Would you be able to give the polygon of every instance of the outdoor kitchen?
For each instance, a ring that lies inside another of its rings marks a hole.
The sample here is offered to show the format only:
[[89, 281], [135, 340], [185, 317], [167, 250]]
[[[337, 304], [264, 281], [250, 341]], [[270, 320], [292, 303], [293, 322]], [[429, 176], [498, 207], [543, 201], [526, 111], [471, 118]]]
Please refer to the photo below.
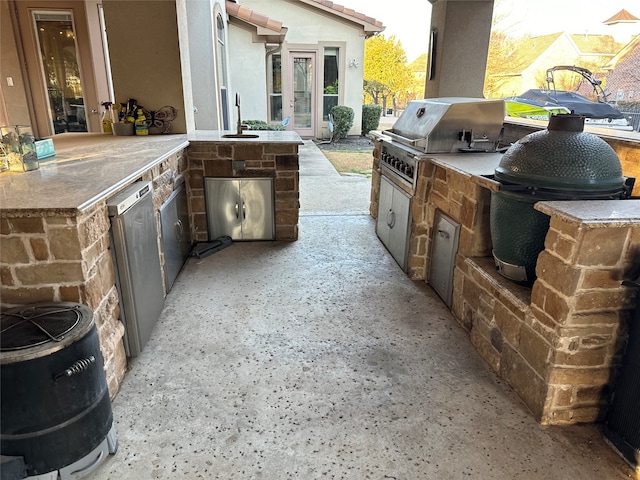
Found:
[[[32, 475], [59, 470], [62, 478], [93, 467], [94, 460], [115, 453], [117, 442], [109, 400], [117, 394], [131, 358], [142, 353], [158, 320], [168, 294], [193, 245], [203, 246], [197, 253], [202, 257], [216, 238], [208, 223], [212, 192], [205, 192], [207, 180], [218, 179], [228, 181], [259, 179], [267, 184], [268, 199], [242, 194], [242, 205], [234, 205], [239, 218], [261, 217], [270, 229], [270, 240], [296, 241], [298, 233], [298, 146], [301, 142], [296, 132], [263, 132], [226, 138], [218, 131], [176, 135], [145, 137], [125, 137], [72, 133], [56, 140], [56, 154], [31, 171], [6, 174], [0, 178], [3, 328], [2, 342], [3, 420], [3, 455], [24, 455], [33, 461], [28, 472]], [[46, 406], [49, 396], [29, 393], [46, 387], [51, 369], [74, 379], [61, 394], [61, 386], [50, 397], [59, 401], [62, 415], [50, 416]], [[90, 398], [74, 413], [67, 410], [68, 392], [87, 389], [101, 404], [98, 411]], [[68, 438], [79, 440], [62, 455], [38, 453], [42, 445]], [[21, 418], [11, 421], [13, 409], [21, 410], [26, 401], [40, 414], [25, 424]], [[26, 383], [17, 397], [14, 386], [26, 377], [34, 379]], [[95, 429], [96, 435], [83, 444], [84, 435], [75, 434]], [[176, 209], [187, 211], [181, 218], [171, 216]], [[40, 431], [49, 428], [55, 431], [54, 439]], [[24, 435], [8, 435], [16, 429], [29, 431]], [[32, 375], [35, 361], [42, 375]], [[185, 206], [175, 205], [181, 193]], [[185, 237], [188, 248], [180, 252]]]
[[[527, 190], [538, 196], [527, 208], [546, 219], [548, 227], [542, 229], [542, 244], [534, 254], [534, 279], [518, 276], [526, 270], [523, 266], [501, 261], [496, 255], [495, 227], [492, 223], [492, 199], [502, 187], [494, 178], [510, 143], [530, 141], [536, 130], [497, 121], [500, 115], [491, 113], [495, 102], [464, 98], [444, 98], [418, 101], [399, 118], [392, 130], [372, 133], [375, 142], [370, 215], [376, 218], [378, 234], [383, 243], [391, 234], [379, 232], [395, 228], [400, 249], [387, 248], [410, 278], [428, 282], [451, 309], [458, 322], [468, 331], [472, 343], [495, 372], [512, 387], [542, 424], [564, 424], [602, 420], [620, 364], [634, 303], [634, 291], [621, 284], [637, 277], [640, 236], [640, 195], [631, 175], [637, 175], [637, 153], [626, 140], [606, 138], [619, 158], [616, 189], [597, 198], [574, 201], [572, 196], [544, 199], [544, 190], [534, 186]], [[391, 182], [405, 200], [404, 224], [397, 220], [402, 209], [383, 200]], [[509, 234], [532, 225], [519, 213], [512, 216], [506, 228]], [[414, 174], [410, 182], [405, 181], [406, 171]]]

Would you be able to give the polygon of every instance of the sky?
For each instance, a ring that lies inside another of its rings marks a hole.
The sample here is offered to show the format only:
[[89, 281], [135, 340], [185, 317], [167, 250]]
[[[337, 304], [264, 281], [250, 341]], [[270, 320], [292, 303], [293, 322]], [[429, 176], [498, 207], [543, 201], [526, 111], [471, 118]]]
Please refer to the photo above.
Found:
[[338, 3], [381, 21], [386, 28], [382, 33], [387, 39], [393, 34], [399, 39], [407, 55], [407, 60], [411, 62], [428, 50], [431, 12], [431, 3], [427, 0], [337, 0], [333, 3]]
[[[512, 33], [540, 35], [565, 31], [569, 33], [607, 33], [607, 27], [601, 23], [624, 8], [640, 19], [640, 0], [495, 0], [494, 15], [506, 12], [510, 15], [501, 25]], [[407, 55], [407, 60], [411, 62], [428, 50], [431, 10], [431, 3], [427, 0], [337, 0], [336, 2], [381, 21], [386, 27], [382, 34], [387, 38], [394, 34], [400, 41]]]

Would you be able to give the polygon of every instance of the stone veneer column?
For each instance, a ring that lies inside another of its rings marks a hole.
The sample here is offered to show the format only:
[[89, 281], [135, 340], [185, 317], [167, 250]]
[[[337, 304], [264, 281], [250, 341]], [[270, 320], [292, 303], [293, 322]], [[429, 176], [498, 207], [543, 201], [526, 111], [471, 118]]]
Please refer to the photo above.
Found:
[[621, 285], [621, 281], [628, 278], [640, 253], [640, 226], [612, 226], [601, 223], [585, 224], [552, 215], [544, 251], [540, 254], [536, 269], [538, 277], [532, 291], [531, 305], [532, 319], [530, 327], [536, 344], [532, 349], [531, 364], [539, 366], [541, 377], [548, 385], [542, 416], [542, 423], [563, 423], [590, 422], [602, 419], [603, 407], [609, 403], [611, 381], [620, 363], [628, 325], [634, 306], [632, 293]]
[[251, 143], [200, 141], [192, 141], [188, 149], [189, 169], [188, 182], [190, 194], [190, 210], [193, 240], [203, 242], [208, 240], [204, 181], [204, 177], [235, 178], [268, 177], [274, 178], [276, 240], [285, 241], [295, 241], [298, 237], [299, 203], [299, 160], [297, 144], [272, 143]]

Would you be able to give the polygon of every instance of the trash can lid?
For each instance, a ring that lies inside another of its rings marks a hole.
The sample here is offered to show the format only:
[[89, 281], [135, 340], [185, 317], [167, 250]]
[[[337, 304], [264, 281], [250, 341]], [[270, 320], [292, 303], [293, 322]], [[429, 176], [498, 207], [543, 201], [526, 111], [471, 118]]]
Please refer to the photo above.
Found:
[[50, 354], [71, 344], [86, 335], [94, 325], [92, 310], [83, 305], [71, 302], [48, 302], [20, 306], [5, 310], [0, 315], [0, 363], [10, 363], [18, 357], [30, 357]]

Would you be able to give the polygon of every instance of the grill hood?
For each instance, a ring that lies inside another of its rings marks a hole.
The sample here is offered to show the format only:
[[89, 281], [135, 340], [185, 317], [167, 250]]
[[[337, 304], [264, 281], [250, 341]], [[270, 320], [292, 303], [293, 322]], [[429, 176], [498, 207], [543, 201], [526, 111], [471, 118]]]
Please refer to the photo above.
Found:
[[479, 98], [447, 97], [411, 101], [390, 130], [384, 130], [382, 133], [403, 144], [428, 153], [448, 153], [460, 151], [494, 151], [501, 134], [505, 113], [504, 100], [490, 100]]

